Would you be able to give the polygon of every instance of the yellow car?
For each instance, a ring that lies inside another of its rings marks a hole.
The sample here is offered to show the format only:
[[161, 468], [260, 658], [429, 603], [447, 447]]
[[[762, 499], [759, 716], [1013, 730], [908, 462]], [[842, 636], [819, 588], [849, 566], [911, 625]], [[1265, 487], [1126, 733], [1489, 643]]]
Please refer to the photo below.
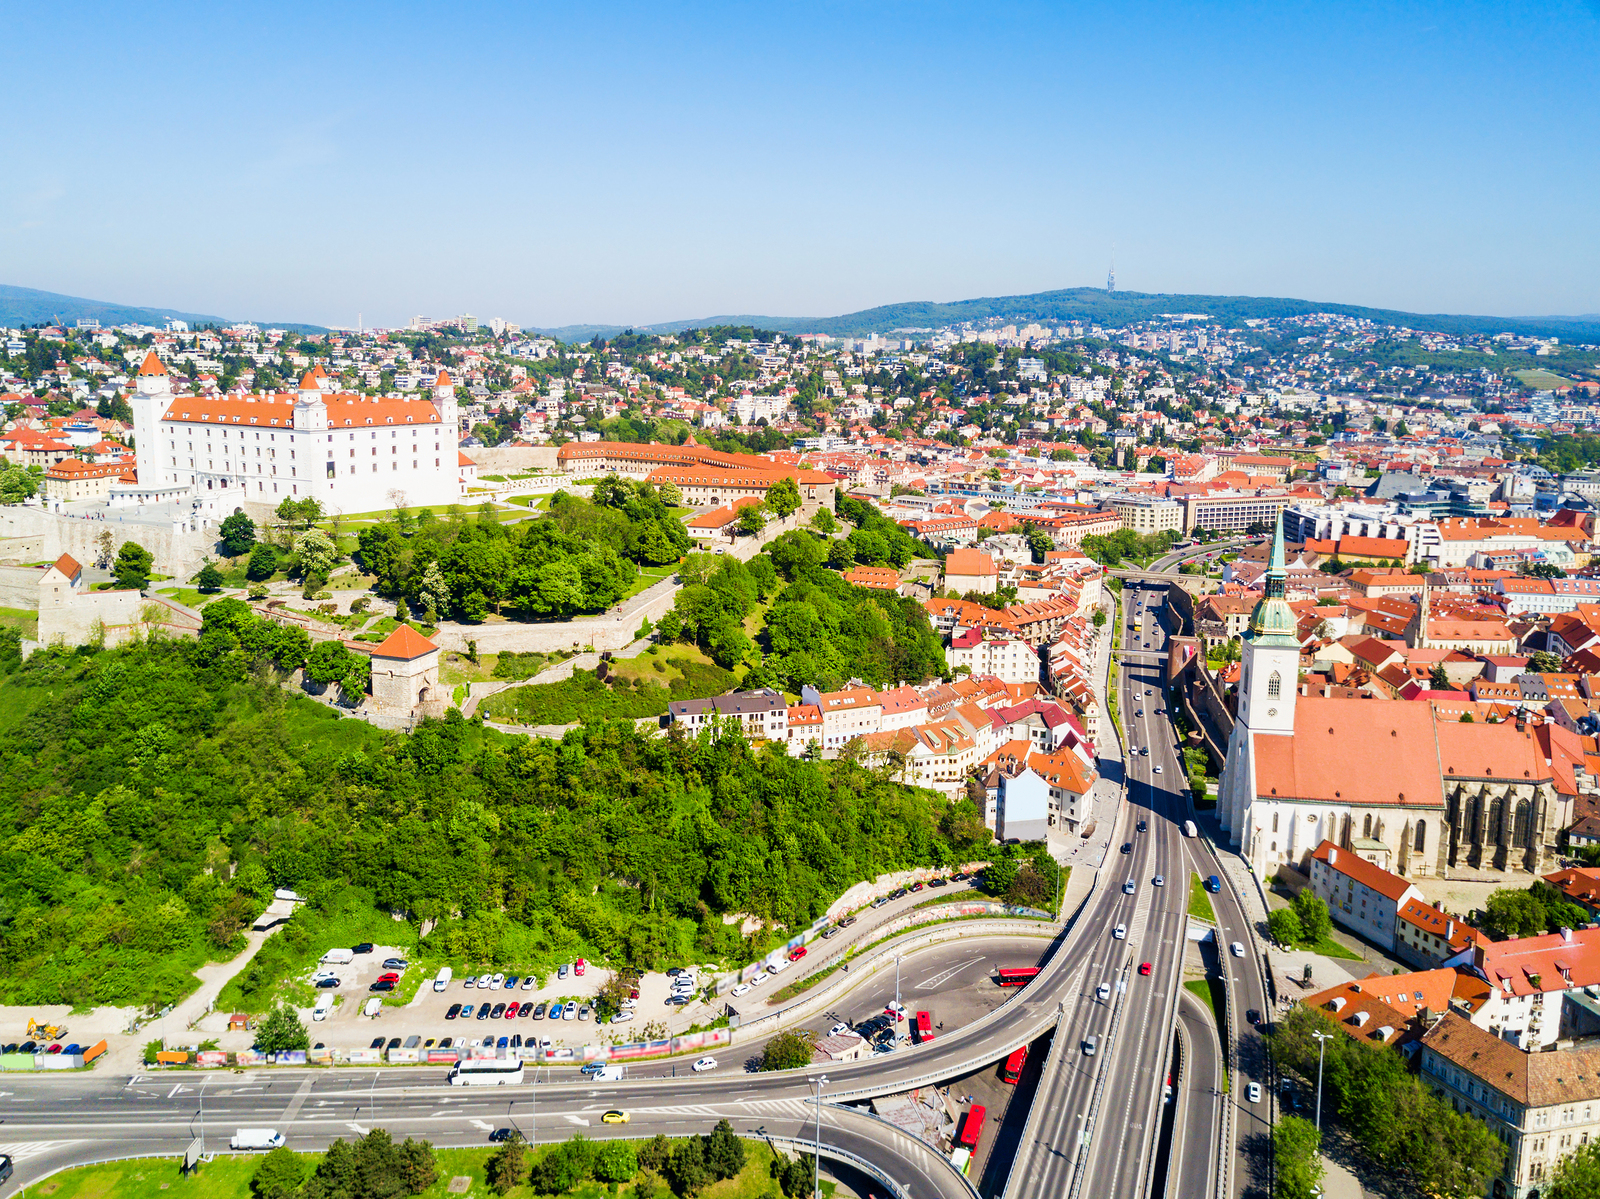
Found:
[[629, 1122], [629, 1116], [626, 1112], [618, 1110], [612, 1110], [604, 1113], [602, 1117], [602, 1122], [606, 1124], [625, 1124]]

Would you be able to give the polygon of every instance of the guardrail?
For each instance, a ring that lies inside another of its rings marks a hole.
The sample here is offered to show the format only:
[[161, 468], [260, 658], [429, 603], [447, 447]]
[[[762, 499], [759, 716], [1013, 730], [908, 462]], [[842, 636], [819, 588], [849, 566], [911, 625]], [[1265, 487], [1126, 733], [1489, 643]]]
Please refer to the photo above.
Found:
[[1015, 1176], [1016, 1162], [1024, 1146], [1031, 1144], [1037, 1133], [1037, 1125], [1045, 1106], [1036, 1101], [1039, 1096], [1048, 1092], [1058, 1078], [1070, 1038], [1064, 1035], [1060, 1016], [1064, 1014], [1064, 1008], [1058, 1012], [1058, 1020], [1053, 1034], [1050, 1052], [1042, 1068], [1033, 1103], [1018, 1142], [1018, 1152], [1014, 1154], [1005, 1185], [1001, 1190], [1002, 1199], [1010, 1199], [1012, 1182]]
[[[1177, 1011], [1182, 985], [1182, 976], [1185, 953], [1175, 953], [1170, 979], [1169, 998], [1162, 1028], [1169, 1031], [1177, 1027]], [[1153, 1092], [1147, 1108], [1146, 1127], [1158, 1131], [1163, 1092], [1159, 1088]], [[1150, 1194], [1156, 1157], [1155, 1152], [1149, 1152], [1145, 1164], [1145, 1193]], [[1164, 1080], [1171, 1075], [1171, 1056], [1174, 1051], [1170, 1034], [1167, 1040], [1166, 1054], [1162, 1059], [1168, 1066], [1167, 1071], [1159, 1076]], [[1154, 1117], [1149, 1112], [1149, 1108], [1154, 1108]], [[1146, 1146], [1152, 1145], [1154, 1141], [1146, 1141]]]
[[827, 1105], [841, 1112], [848, 1112], [855, 1116], [863, 1117], [884, 1127], [889, 1137], [898, 1136], [911, 1140], [920, 1149], [939, 1159], [960, 1182], [972, 1199], [979, 1199], [979, 1193], [970, 1179], [955, 1168], [944, 1155], [918, 1138], [872, 1112], [830, 1101]]
[[866, 1173], [885, 1186], [896, 1199], [911, 1199], [910, 1192], [892, 1179], [874, 1164], [847, 1150], [825, 1143], [818, 1145], [813, 1142], [797, 1142], [783, 1138], [767, 1137], [768, 1144], [776, 1148], [785, 1147], [798, 1155], [802, 1153], [815, 1154], [832, 1159], [845, 1161]]
[[[893, 961], [894, 956], [957, 938], [988, 935], [1013, 935], [1054, 939], [1062, 930], [1060, 926], [1039, 921], [967, 919], [951, 921], [935, 914], [931, 920], [945, 921], [924, 932], [907, 934], [903, 939], [898, 933], [889, 941], [882, 943], [877, 951], [850, 970], [841, 970], [835, 980], [812, 989], [790, 1006], [749, 1021], [741, 1021], [738, 1031], [741, 1040], [751, 1033], [764, 1032], [809, 1017], [813, 1010], [831, 1006], [836, 998]], [[921, 910], [937, 913], [937, 908]]]
[[[1069, 1193], [1069, 1199], [1076, 1199], [1081, 1191], [1086, 1170], [1089, 1147], [1092, 1143], [1099, 1109], [1108, 1075], [1109, 1052], [1101, 1054], [1096, 1073], [1096, 1079], [1078, 1146]], [[1122, 976], [1118, 980], [1120, 998], [1113, 1012], [1112, 1020], [1104, 1039], [1103, 1048], [1108, 1051], [1115, 1045], [1121, 1022], [1127, 1003], [1127, 971], [1131, 960], [1124, 964]]]

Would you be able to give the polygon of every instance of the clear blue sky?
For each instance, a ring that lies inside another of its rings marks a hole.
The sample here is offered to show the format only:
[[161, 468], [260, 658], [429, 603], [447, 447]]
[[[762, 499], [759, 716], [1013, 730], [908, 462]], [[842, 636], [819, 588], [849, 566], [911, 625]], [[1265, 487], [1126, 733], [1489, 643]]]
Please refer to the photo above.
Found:
[[1113, 242], [1122, 289], [1282, 295], [1421, 310], [1505, 314], [1600, 313], [1600, 2], [1406, 4], [436, 4], [127, 5], [89, 1], [66, 6], [13, 5], [0, 38], [0, 282], [110, 300], [258, 318], [378, 324], [466, 311], [533, 324], [656, 321], [724, 313], [826, 315], [909, 299], [947, 300], [1103, 283]]

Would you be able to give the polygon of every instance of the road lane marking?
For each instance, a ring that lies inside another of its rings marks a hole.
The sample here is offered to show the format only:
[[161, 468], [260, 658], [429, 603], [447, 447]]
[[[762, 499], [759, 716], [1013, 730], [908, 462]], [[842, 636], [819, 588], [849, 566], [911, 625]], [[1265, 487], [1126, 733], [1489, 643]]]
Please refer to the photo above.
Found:
[[961, 964], [950, 968], [916, 985], [913, 989], [926, 990], [936, 988], [956, 975], [974, 965], [987, 960], [982, 955]]

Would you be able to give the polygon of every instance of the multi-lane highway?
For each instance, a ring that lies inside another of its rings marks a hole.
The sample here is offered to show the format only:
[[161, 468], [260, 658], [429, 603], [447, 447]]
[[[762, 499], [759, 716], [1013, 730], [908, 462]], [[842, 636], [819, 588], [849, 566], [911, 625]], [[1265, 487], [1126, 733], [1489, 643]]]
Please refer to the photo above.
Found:
[[[1181, 835], [1188, 812], [1181, 761], [1165, 708], [1164, 665], [1167, 631], [1158, 617], [1142, 622], [1142, 609], [1160, 609], [1162, 589], [1133, 587], [1124, 594], [1124, 647], [1118, 699], [1126, 749], [1127, 799], [1101, 875], [1070, 929], [1059, 938], [1036, 980], [996, 1008], [929, 1044], [866, 1061], [771, 1074], [713, 1073], [662, 1078], [672, 1066], [645, 1068], [610, 1084], [579, 1081], [570, 1069], [515, 1089], [448, 1088], [443, 1069], [268, 1070], [128, 1076], [10, 1077], [0, 1144], [19, 1166], [9, 1189], [59, 1165], [132, 1153], [179, 1153], [204, 1126], [209, 1146], [222, 1148], [235, 1127], [273, 1127], [286, 1134], [292, 1147], [309, 1149], [377, 1125], [442, 1145], [482, 1144], [489, 1130], [511, 1123], [540, 1141], [572, 1135], [685, 1135], [728, 1117], [740, 1133], [810, 1141], [817, 1079], [826, 1074], [825, 1099], [852, 1102], [966, 1075], [1057, 1026], [1058, 1070], [1048, 1071], [1006, 1187], [1008, 1196], [1147, 1195], [1177, 1014], [1187, 920], [1188, 874], [1222, 874], [1205, 841]], [[1219, 1151], [1229, 1159], [1227, 1199], [1265, 1182], [1253, 1161], [1233, 1162], [1233, 1146], [1266, 1127], [1267, 1107], [1244, 1101], [1244, 1082], [1258, 1077], [1270, 1098], [1259, 1037], [1245, 1019], [1245, 1010], [1269, 1011], [1243, 907], [1228, 882], [1214, 899], [1219, 925], [1219, 961], [1230, 977], [1229, 1039], [1239, 1046], [1239, 1063], [1226, 1098], [1203, 1094], [1206, 1055], [1194, 1051], [1182, 1083], [1182, 1117], [1166, 1193], [1212, 1196]], [[905, 1195], [970, 1199], [972, 1191], [937, 1152], [857, 1109], [824, 1107], [823, 1147], [870, 1161]], [[627, 1127], [601, 1125], [598, 1116], [615, 1107], [631, 1114]], [[717, 1055], [740, 1060], [758, 1048], [751, 1043]], [[1204, 1100], [1231, 1104], [1226, 1122]], [[1247, 949], [1238, 959], [1226, 947], [1236, 939]]]

